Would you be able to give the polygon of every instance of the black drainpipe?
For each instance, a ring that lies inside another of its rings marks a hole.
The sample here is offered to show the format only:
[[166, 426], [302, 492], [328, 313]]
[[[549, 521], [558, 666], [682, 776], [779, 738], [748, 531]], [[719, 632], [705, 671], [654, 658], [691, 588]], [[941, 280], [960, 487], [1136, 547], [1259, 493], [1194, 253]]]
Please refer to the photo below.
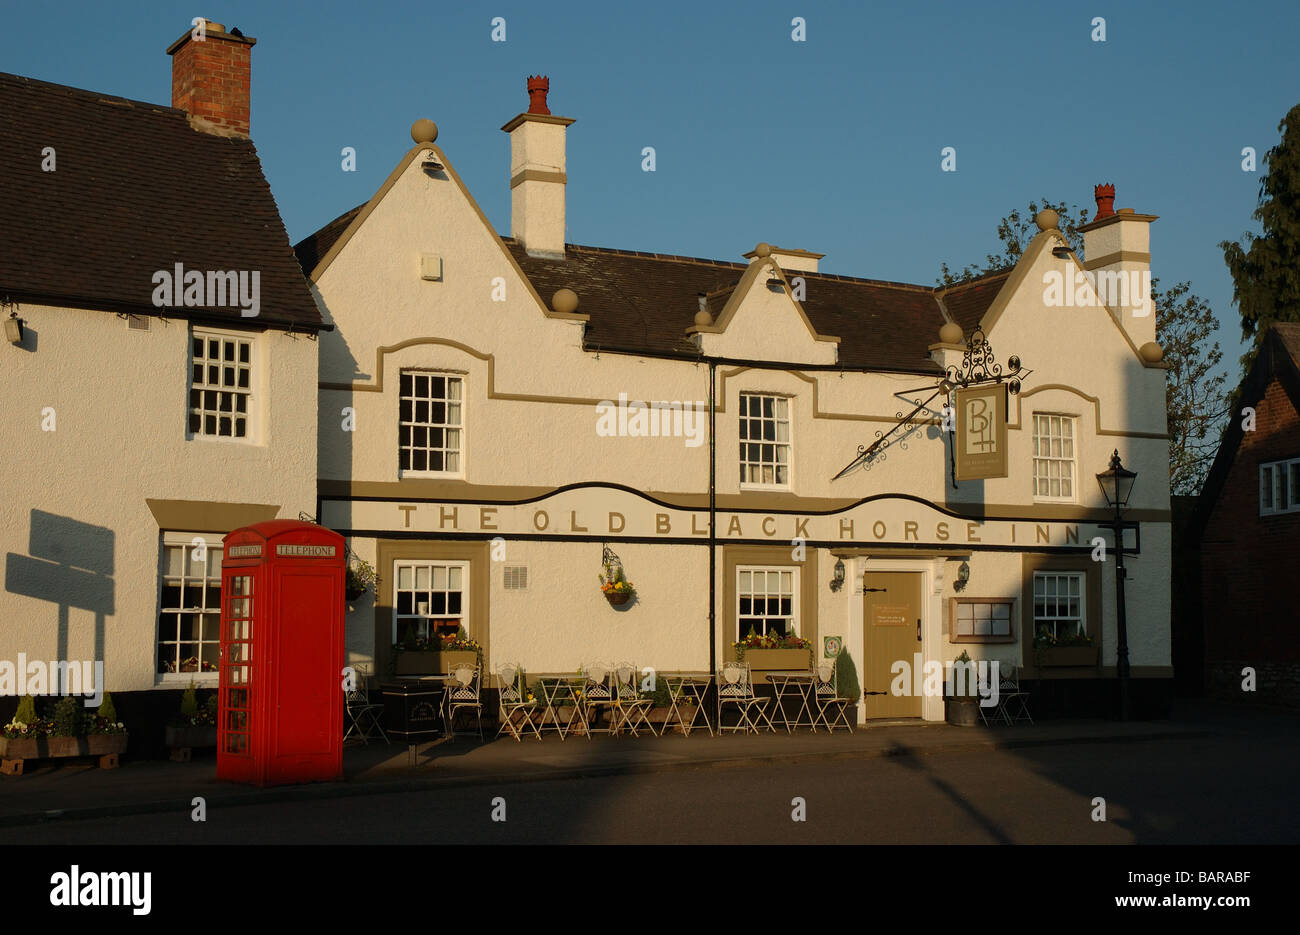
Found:
[[710, 449], [709, 482], [709, 644], [710, 672], [716, 675], [716, 632], [717, 628], [716, 611], [716, 415], [715, 385], [716, 361], [709, 360], [709, 443]]

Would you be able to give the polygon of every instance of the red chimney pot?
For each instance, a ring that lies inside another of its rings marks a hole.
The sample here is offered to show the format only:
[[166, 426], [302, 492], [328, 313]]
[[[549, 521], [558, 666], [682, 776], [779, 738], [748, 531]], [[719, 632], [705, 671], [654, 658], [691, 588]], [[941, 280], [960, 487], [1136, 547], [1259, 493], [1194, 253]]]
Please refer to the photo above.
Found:
[[1097, 209], [1095, 220], [1100, 220], [1114, 215], [1115, 186], [1111, 184], [1100, 184], [1095, 186], [1094, 193]]
[[529, 76], [527, 82], [527, 88], [529, 96], [529, 107], [527, 113], [549, 115], [551, 113], [547, 105], [547, 96], [549, 89], [549, 78], [545, 76]]

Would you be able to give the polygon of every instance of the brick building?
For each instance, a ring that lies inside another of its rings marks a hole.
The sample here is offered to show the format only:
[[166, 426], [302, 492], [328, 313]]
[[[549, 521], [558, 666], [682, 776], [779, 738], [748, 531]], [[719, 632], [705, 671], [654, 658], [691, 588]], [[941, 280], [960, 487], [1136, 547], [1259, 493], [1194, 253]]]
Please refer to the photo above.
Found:
[[1286, 576], [1300, 565], [1300, 324], [1275, 324], [1263, 338], [1257, 359], [1242, 386], [1240, 400], [1203, 490], [1199, 522], [1192, 531], [1200, 531], [1200, 568], [1202, 580], [1206, 681], [1211, 690], [1242, 695], [1243, 667], [1253, 667], [1258, 675], [1257, 699], [1300, 703], [1300, 649], [1293, 632], [1300, 617], [1291, 594], [1283, 585]]

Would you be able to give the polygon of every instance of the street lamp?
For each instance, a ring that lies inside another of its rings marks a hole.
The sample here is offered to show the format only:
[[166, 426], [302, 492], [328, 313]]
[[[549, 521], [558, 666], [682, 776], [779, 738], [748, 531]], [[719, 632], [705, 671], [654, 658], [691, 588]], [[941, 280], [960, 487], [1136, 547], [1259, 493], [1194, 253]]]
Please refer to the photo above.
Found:
[[1123, 721], [1129, 718], [1128, 680], [1130, 673], [1126, 618], [1124, 583], [1125, 576], [1122, 512], [1127, 505], [1137, 474], [1124, 469], [1117, 450], [1113, 452], [1108, 471], [1096, 474], [1097, 479], [1109, 506], [1115, 509], [1114, 530], [1115, 534], [1118, 644], [1117, 651], [1117, 673], [1120, 695], [1120, 716]]

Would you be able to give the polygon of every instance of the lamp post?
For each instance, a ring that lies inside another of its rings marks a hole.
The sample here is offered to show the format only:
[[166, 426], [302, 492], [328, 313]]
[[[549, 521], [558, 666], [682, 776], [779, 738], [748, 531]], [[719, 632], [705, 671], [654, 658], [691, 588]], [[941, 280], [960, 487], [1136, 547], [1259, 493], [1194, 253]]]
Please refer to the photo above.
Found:
[[1117, 674], [1119, 685], [1121, 720], [1127, 720], [1129, 716], [1128, 682], [1130, 673], [1124, 585], [1125, 576], [1122, 512], [1127, 505], [1137, 474], [1124, 469], [1116, 448], [1112, 455], [1108, 470], [1096, 475], [1108, 505], [1115, 509], [1114, 531], [1115, 535], [1118, 644], [1117, 649]]

